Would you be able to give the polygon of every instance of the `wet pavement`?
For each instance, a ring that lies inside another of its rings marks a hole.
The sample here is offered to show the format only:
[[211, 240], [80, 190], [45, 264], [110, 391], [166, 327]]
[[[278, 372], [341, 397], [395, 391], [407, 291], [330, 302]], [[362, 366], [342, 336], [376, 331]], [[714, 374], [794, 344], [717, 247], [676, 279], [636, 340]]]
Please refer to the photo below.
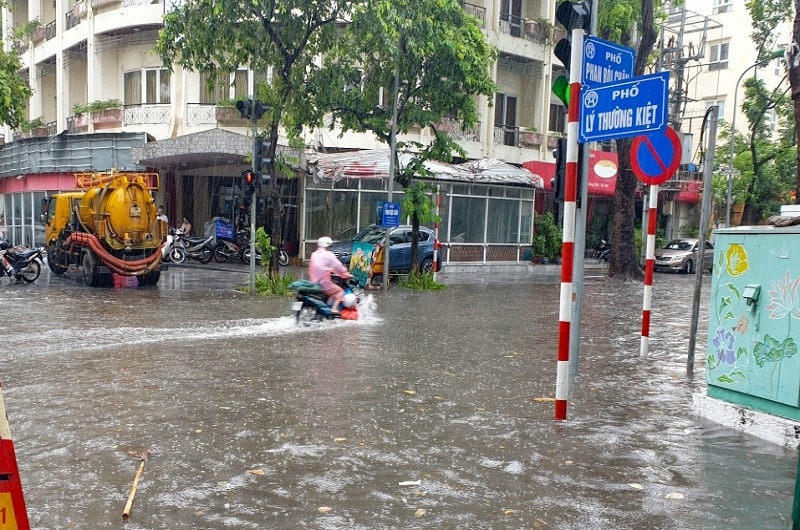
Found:
[[288, 314], [290, 299], [253, 297], [234, 289], [248, 283], [247, 266], [172, 266], [155, 289], [89, 289], [76, 277], [53, 277], [46, 270], [35, 284], [19, 285], [0, 279], [4, 323], [0, 341], [0, 374], [32, 529], [117, 529], [140, 457], [147, 457], [127, 529], [396, 529], [788, 529], [790, 524], [797, 454], [693, 416], [692, 393], [703, 392], [708, 281], [704, 283], [694, 378], [685, 375], [693, 276], [655, 275], [649, 356], [639, 357], [643, 285], [608, 282], [595, 270], [585, 281], [580, 372], [570, 383], [569, 420], [554, 422], [559, 272], [499, 275], [443, 274], [446, 291], [416, 292], [397, 287], [372, 294], [362, 303], [360, 320], [299, 328]]

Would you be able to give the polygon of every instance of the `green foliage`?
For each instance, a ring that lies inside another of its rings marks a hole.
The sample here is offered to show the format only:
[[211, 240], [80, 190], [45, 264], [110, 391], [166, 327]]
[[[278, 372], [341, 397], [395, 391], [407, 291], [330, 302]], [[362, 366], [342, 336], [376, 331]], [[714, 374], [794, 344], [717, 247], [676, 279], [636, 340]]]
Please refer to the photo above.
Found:
[[41, 19], [37, 17], [23, 24], [18, 25], [13, 28], [11, 35], [12, 42], [21, 42], [30, 37], [34, 30], [42, 26]]
[[325, 57], [325, 65], [311, 76], [318, 107], [330, 109], [336, 122], [346, 131], [371, 132], [388, 144], [390, 137], [393, 106], [389, 104], [378, 105], [380, 93], [393, 95], [395, 75], [398, 74], [397, 109], [397, 128], [400, 134], [407, 133], [410, 128], [441, 122], [444, 116], [454, 116], [468, 128], [478, 121], [477, 96], [492, 97], [497, 88], [489, 73], [498, 53], [486, 41], [476, 18], [465, 14], [457, 0], [379, 0], [359, 5], [337, 44]]
[[44, 121], [40, 116], [34, 119], [29, 121], [23, 119], [18, 126], [18, 130], [22, 132], [29, 132], [33, 129], [41, 128], [46, 127], [46, 123]]
[[433, 273], [427, 272], [429, 273], [415, 273], [409, 274], [406, 280], [402, 282], [402, 286], [415, 290], [442, 290], [447, 288], [447, 286], [435, 281]]
[[13, 51], [7, 52], [0, 49], [0, 122], [4, 122], [12, 128], [17, 130], [24, 121], [25, 110], [32, 91], [28, 85], [27, 80], [22, 78], [20, 74], [22, 67], [19, 55]]
[[561, 229], [556, 224], [552, 212], [549, 211], [536, 217], [534, 224], [534, 234], [532, 241], [531, 254], [535, 257], [542, 257], [551, 260], [557, 260], [561, 258], [563, 234]]
[[265, 231], [263, 227], [258, 227], [256, 231], [256, 246], [261, 253], [261, 264], [264, 266], [269, 266], [273, 253], [277, 248], [271, 244], [271, 238]]
[[290, 274], [278, 275], [272, 275], [268, 272], [256, 274], [255, 280], [256, 292], [263, 295], [286, 296], [293, 293], [288, 287], [295, 280], [294, 276]]
[[78, 115], [90, 112], [96, 112], [109, 109], [118, 109], [124, 107], [120, 99], [108, 99], [106, 100], [97, 100], [84, 104], [76, 104], [72, 106], [73, 114]]
[[[286, 296], [294, 293], [287, 287], [296, 280], [292, 274], [276, 275], [272, 275], [268, 272], [256, 273], [255, 278], [255, 290], [259, 295], [270, 296]], [[240, 286], [237, 290], [241, 292], [249, 292], [249, 286]]]

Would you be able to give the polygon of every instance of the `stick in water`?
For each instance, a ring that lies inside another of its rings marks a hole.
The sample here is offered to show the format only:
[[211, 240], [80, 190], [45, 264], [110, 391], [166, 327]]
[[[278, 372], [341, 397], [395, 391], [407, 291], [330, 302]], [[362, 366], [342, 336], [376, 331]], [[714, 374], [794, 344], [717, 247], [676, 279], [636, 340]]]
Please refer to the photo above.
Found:
[[142, 458], [137, 469], [131, 489], [129, 493], [128, 499], [122, 515], [123, 519], [127, 520], [130, 514], [135, 496], [137, 491], [138, 485], [139, 480], [143, 471], [145, 460], [146, 459]]

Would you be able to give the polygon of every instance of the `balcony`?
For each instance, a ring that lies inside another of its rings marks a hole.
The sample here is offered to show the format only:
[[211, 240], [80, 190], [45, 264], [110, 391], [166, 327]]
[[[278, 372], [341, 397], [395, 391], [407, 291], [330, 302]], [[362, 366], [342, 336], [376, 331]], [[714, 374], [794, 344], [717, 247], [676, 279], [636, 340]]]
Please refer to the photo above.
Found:
[[501, 125], [495, 125], [494, 130], [494, 143], [510, 146], [519, 146], [519, 136], [520, 134], [519, 127], [515, 126]]
[[479, 19], [481, 28], [485, 28], [486, 22], [486, 9], [483, 7], [463, 2], [462, 1], [462, 8], [466, 14], [472, 15]]
[[519, 147], [533, 148], [537, 149], [544, 143], [544, 139], [543, 134], [533, 131], [529, 130], [519, 131]]
[[521, 17], [516, 16], [505, 13], [501, 13], [499, 31], [502, 33], [516, 37], [522, 37], [525, 20]]
[[127, 125], [169, 125], [171, 117], [171, 104], [140, 104], [138, 105], [126, 105], [124, 111], [124, 123]]

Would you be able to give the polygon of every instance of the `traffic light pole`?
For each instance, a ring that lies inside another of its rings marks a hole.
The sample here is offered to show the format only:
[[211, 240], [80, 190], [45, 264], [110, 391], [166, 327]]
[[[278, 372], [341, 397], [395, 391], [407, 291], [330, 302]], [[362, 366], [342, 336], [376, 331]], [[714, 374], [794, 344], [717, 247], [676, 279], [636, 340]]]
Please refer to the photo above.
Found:
[[[251, 296], [255, 296], [255, 264], [257, 251], [256, 250], [256, 229], [255, 225], [257, 201], [259, 194], [255, 193], [251, 196], [250, 213], [250, 261], [249, 265], [250, 273], [249, 292]], [[255, 159], [257, 155], [257, 113], [255, 109], [256, 100], [254, 93], [253, 102], [253, 107], [251, 116], [252, 120], [253, 146], [252, 150], [253, 164], [255, 168]], [[262, 177], [256, 175], [257, 180]]]
[[[579, 187], [581, 195], [576, 211], [575, 224], [575, 257], [573, 275], [575, 279], [574, 288], [574, 295], [572, 303], [571, 320], [575, 325], [571, 326], [570, 337], [569, 372], [571, 377], [578, 375], [581, 326], [581, 318], [586, 237], [588, 201], [588, 187], [590, 160], [588, 145], [579, 151], [581, 158], [579, 162], [580, 173], [578, 177], [582, 183]], [[589, 35], [597, 34], [598, 0], [590, 0], [590, 10]], [[582, 56], [583, 46], [580, 47]], [[579, 72], [582, 72], [582, 64]]]
[[568, 117], [563, 228], [561, 285], [559, 315], [557, 369], [557, 375], [555, 399], [555, 420], [565, 420], [567, 416], [568, 388], [572, 311], [575, 240], [575, 227], [578, 172], [578, 120], [583, 51], [584, 28], [572, 28]]

